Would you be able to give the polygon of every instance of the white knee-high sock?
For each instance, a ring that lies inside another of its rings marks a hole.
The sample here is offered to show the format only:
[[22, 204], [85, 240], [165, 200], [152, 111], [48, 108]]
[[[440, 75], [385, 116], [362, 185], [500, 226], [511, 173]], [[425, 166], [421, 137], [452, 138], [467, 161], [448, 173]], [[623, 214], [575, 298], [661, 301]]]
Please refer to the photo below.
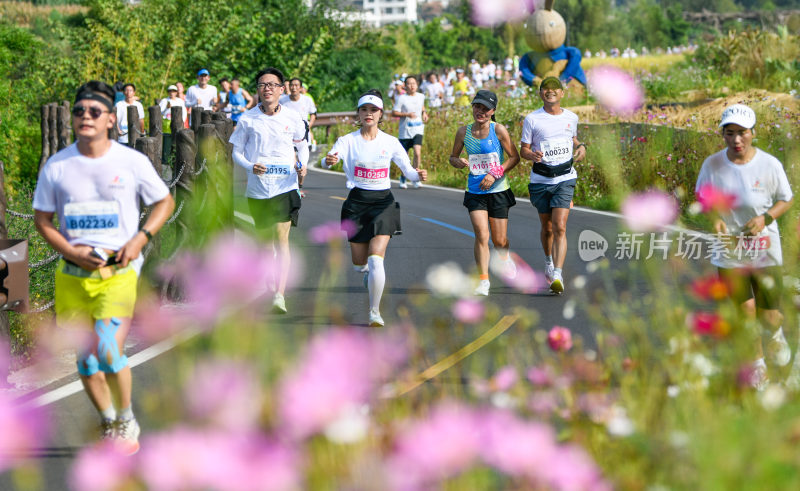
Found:
[[380, 312], [380, 302], [385, 284], [384, 258], [377, 255], [372, 255], [368, 257], [369, 277], [368, 285], [370, 309], [376, 312]]

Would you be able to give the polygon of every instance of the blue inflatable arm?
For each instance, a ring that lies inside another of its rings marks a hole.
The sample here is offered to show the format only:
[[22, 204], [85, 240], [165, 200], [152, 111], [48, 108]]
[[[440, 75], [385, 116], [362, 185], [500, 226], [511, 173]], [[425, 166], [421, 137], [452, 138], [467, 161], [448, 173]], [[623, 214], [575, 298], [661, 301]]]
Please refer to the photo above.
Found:
[[536, 76], [534, 72], [535, 66], [530, 56], [532, 54], [529, 52], [522, 56], [519, 62], [519, 69], [521, 73], [522, 80], [529, 86], [533, 86], [533, 81]]
[[574, 78], [585, 86], [587, 85], [586, 76], [580, 64], [582, 57], [580, 50], [574, 47], [567, 47], [563, 45], [547, 53], [552, 61], [567, 60], [567, 65], [560, 75], [562, 82], [567, 83], [570, 78]]

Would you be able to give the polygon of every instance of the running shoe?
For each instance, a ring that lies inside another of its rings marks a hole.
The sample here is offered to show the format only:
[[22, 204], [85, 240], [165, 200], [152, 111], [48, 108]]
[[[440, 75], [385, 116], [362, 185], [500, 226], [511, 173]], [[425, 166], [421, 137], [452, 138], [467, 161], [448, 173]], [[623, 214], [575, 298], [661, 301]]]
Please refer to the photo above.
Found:
[[422, 183], [419, 181], [417, 181], [413, 183], [413, 187], [416, 189], [418, 189], [422, 187]]
[[140, 434], [140, 427], [135, 418], [133, 418], [126, 420], [117, 419], [116, 424], [117, 430], [116, 443], [117, 446], [124, 455], [132, 455], [138, 452], [139, 448], [138, 438]]
[[553, 282], [554, 274], [554, 267], [553, 263], [546, 263], [545, 266], [545, 278], [547, 283], [549, 284]]
[[399, 187], [401, 189], [407, 189], [408, 187], [407, 183], [405, 182], [400, 182]]
[[116, 438], [116, 431], [115, 420], [111, 419], [103, 418], [101, 422], [100, 428], [101, 434], [101, 440], [112, 440]]
[[564, 291], [564, 282], [562, 277], [560, 273], [555, 273], [554, 271], [550, 285], [550, 290], [555, 293], [559, 294]]
[[287, 310], [284, 296], [280, 293], [276, 293], [273, 300], [273, 304], [272, 309], [273, 313], [280, 314], [286, 314]]
[[489, 296], [490, 282], [489, 280], [481, 280], [479, 284], [474, 291], [474, 294], [480, 296]]
[[767, 351], [772, 362], [777, 366], [782, 367], [787, 365], [791, 359], [791, 350], [785, 338], [785, 337], [781, 326], [771, 338], [767, 345]]
[[769, 384], [766, 364], [763, 363], [763, 358], [760, 363], [756, 362], [752, 365], [752, 369], [749, 382], [751, 387], [755, 388], [758, 391], [764, 391]]
[[504, 275], [506, 279], [515, 279], [517, 275], [517, 268], [515, 263], [510, 256], [503, 262], [502, 270]]
[[384, 327], [385, 323], [380, 314], [376, 311], [370, 310], [369, 315], [369, 327]]

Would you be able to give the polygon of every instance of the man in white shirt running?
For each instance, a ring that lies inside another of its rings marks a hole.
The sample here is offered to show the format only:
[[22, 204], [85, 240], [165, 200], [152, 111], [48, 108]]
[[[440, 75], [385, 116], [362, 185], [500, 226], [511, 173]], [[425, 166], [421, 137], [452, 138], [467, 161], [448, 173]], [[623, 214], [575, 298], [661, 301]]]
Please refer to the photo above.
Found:
[[117, 120], [117, 128], [119, 135], [118, 142], [127, 144], [129, 140], [128, 135], [129, 130], [128, 123], [127, 108], [132, 105], [136, 107], [139, 117], [139, 131], [144, 133], [144, 110], [142, 104], [136, 99], [136, 89], [134, 83], [126, 83], [123, 88], [125, 99], [117, 103], [115, 107], [115, 111]]
[[[303, 119], [307, 124], [307, 130], [309, 133], [308, 141], [311, 142], [310, 132], [316, 119], [317, 109], [313, 100], [310, 96], [302, 93], [302, 81], [296, 77], [289, 80], [289, 94], [282, 94], [279, 101], [281, 105], [298, 112]], [[305, 198], [305, 193], [303, 189], [304, 176], [298, 175], [298, 183], [300, 196]]]
[[[406, 93], [399, 97], [392, 112], [392, 116], [400, 118], [398, 138], [406, 151], [412, 148], [414, 153], [413, 164], [414, 169], [420, 169], [421, 163], [421, 149], [424, 131], [424, 125], [428, 120], [428, 115], [425, 109], [425, 98], [423, 94], [417, 92], [418, 84], [416, 76], [406, 76], [405, 83]], [[400, 178], [400, 188], [407, 188], [406, 179], [403, 174]], [[422, 187], [420, 181], [414, 181], [414, 188]]]
[[198, 106], [202, 107], [206, 110], [214, 109], [219, 100], [216, 86], [209, 85], [210, 74], [208, 70], [204, 68], [198, 71], [197, 76], [198, 83], [190, 87], [187, 91], [185, 99], [185, 106], [191, 111], [191, 107]]
[[242, 114], [230, 140], [234, 147], [233, 160], [247, 171], [247, 191], [248, 204], [257, 229], [262, 233], [278, 240], [278, 254], [281, 266], [273, 300], [273, 312], [285, 314], [287, 310], [284, 297], [291, 261], [289, 242], [290, 226], [297, 226], [301, 202], [298, 190], [297, 175], [305, 175], [309, 155], [306, 124], [297, 112], [284, 107], [278, 102], [284, 90], [284, 76], [280, 70], [270, 67], [258, 72], [256, 79], [260, 103]]
[[564, 94], [562, 82], [557, 77], [547, 77], [540, 83], [539, 94], [544, 104], [542, 108], [529, 114], [524, 120], [521, 141], [521, 158], [533, 161], [529, 187], [530, 201], [537, 210], [541, 224], [540, 236], [545, 256], [545, 275], [553, 293], [561, 293], [565, 290], [562, 271], [567, 249], [566, 226], [577, 178], [573, 162], [581, 161], [585, 156], [585, 144], [579, 142], [577, 136], [578, 118], [576, 114], [559, 106]]

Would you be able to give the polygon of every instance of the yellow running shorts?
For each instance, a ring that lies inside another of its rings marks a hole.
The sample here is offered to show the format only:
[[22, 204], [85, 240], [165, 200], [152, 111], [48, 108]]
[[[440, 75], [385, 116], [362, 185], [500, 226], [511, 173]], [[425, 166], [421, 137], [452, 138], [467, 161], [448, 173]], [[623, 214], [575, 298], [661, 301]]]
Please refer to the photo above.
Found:
[[114, 275], [107, 279], [102, 279], [97, 271], [87, 271], [73, 264], [68, 264], [62, 259], [57, 266], [55, 276], [55, 310], [58, 324], [65, 327], [72, 325], [93, 326], [96, 319], [129, 318], [133, 316], [137, 292], [138, 274], [132, 266], [114, 270]]

